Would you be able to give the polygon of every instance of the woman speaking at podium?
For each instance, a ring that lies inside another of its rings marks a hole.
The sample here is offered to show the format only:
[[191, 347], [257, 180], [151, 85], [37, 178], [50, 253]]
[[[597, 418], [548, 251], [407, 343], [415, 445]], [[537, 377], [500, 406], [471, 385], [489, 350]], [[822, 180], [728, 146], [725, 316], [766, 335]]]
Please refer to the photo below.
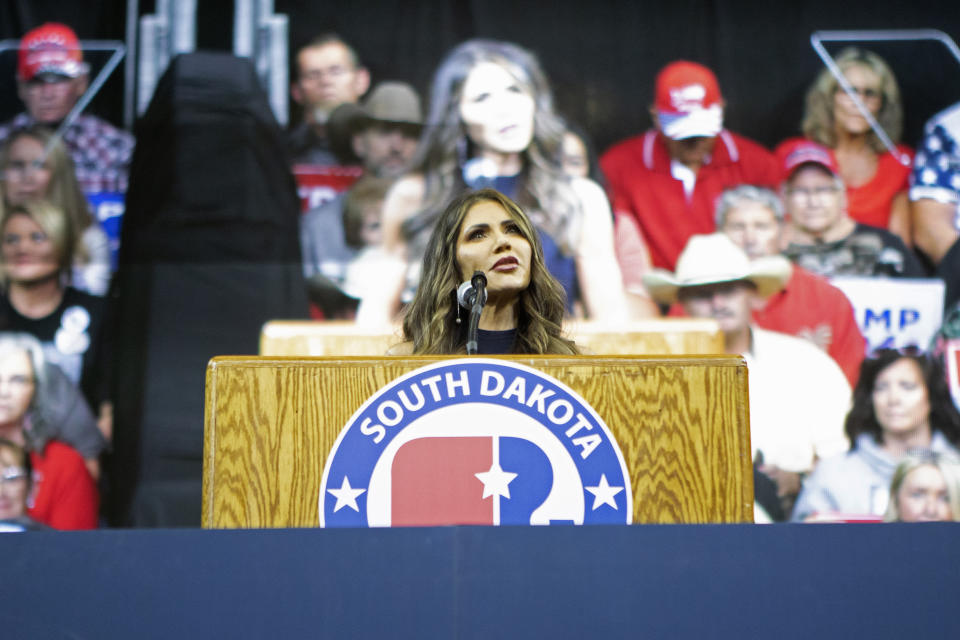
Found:
[[403, 325], [404, 342], [391, 349], [388, 355], [423, 354], [454, 354], [466, 352], [469, 309], [461, 307], [457, 290], [463, 293], [476, 272], [482, 272], [486, 280], [486, 299], [478, 324], [477, 353], [578, 354], [577, 345], [563, 337], [561, 325], [566, 305], [565, 291], [546, 269], [541, 243], [531, 221], [515, 202], [497, 191], [487, 188], [467, 192], [452, 201], [441, 214], [428, 241], [423, 262], [421, 282], [404, 318]]

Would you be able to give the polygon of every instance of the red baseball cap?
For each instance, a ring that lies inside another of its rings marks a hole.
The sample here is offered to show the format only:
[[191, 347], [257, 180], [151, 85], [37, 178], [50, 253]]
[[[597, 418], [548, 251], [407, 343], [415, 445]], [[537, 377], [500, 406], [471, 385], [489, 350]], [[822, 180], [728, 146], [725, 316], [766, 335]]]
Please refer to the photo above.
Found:
[[788, 180], [796, 169], [805, 164], [816, 164], [835, 176], [839, 176], [839, 169], [833, 156], [829, 149], [815, 142], [799, 139], [784, 144], [776, 151], [782, 168], [782, 181]]
[[669, 64], [657, 74], [655, 90], [656, 94], [655, 107], [659, 120], [662, 133], [672, 139], [681, 139], [693, 137], [712, 137], [719, 134], [723, 126], [723, 101], [716, 76], [710, 69], [697, 63], [681, 60]]
[[19, 79], [26, 82], [33, 80], [39, 75], [48, 73], [75, 78], [87, 72], [87, 66], [84, 62], [81, 47], [75, 32], [68, 26], [58, 23], [46, 23], [26, 33], [20, 42], [18, 64], [17, 70]]

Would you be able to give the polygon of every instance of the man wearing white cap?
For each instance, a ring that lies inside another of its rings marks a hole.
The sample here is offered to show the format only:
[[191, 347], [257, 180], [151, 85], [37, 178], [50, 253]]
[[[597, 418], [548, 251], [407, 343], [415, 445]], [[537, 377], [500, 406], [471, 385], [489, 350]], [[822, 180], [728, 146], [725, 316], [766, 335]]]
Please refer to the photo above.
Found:
[[[769, 297], [762, 307], [753, 309], [753, 321], [757, 326], [803, 338], [818, 346], [834, 359], [844, 372], [851, 386], [855, 386], [866, 349], [866, 342], [857, 324], [853, 307], [845, 294], [825, 279], [794, 265], [789, 279], [781, 290]], [[718, 229], [725, 234], [752, 259], [780, 254], [781, 235], [786, 224], [784, 208], [778, 195], [771, 190], [749, 185], [742, 185], [724, 192], [717, 202], [716, 217]]]
[[[713, 203], [724, 189], [743, 183], [775, 187], [779, 174], [774, 156], [760, 145], [723, 128], [724, 103], [716, 77], [707, 67], [689, 61], [677, 61], [666, 66], [656, 77], [655, 102], [651, 112], [655, 128], [615, 145], [602, 156], [601, 165], [609, 183], [618, 229], [618, 254], [628, 287], [641, 278], [642, 261], [637, 254], [643, 250], [639, 243], [646, 242], [653, 266], [672, 269], [690, 235], [714, 232]], [[618, 228], [624, 225], [631, 227], [626, 232]]]
[[850, 400], [850, 387], [841, 369], [827, 354], [805, 340], [755, 327], [751, 323], [751, 312], [757, 301], [780, 291], [792, 272], [789, 264], [782, 256], [769, 256], [752, 260], [726, 236], [720, 233], [693, 236], [678, 259], [676, 273], [655, 268], [643, 278], [652, 298], [662, 303], [680, 302], [691, 317], [716, 319], [723, 333], [726, 353], [743, 355], [748, 365], [752, 451], [761, 471], [777, 484], [779, 496], [789, 504], [799, 491], [801, 476], [812, 469], [817, 459], [845, 451], [849, 446], [842, 427]]

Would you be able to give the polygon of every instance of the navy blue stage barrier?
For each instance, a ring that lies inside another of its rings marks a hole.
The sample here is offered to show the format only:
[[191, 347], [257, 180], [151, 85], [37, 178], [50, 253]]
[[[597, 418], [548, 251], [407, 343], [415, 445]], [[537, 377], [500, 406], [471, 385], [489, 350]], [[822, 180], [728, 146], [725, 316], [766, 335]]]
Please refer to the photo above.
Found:
[[538, 637], [802, 638], [813, 637], [895, 638], [960, 638], [960, 524], [928, 525], [737, 525], [516, 528], [453, 527], [424, 529], [280, 530], [109, 530], [100, 532], [11, 534], [1, 537], [0, 624], [3, 638], [224, 638], [409, 637], [427, 638]]

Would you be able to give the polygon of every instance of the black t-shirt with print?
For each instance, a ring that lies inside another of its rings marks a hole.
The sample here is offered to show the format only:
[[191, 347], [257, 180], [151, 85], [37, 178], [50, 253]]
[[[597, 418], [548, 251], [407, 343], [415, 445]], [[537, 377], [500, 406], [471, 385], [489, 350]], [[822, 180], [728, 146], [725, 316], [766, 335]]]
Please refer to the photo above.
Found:
[[106, 345], [107, 337], [104, 330], [105, 300], [67, 286], [60, 304], [51, 314], [41, 318], [30, 318], [22, 315], [11, 305], [8, 297], [4, 296], [0, 302], [0, 313], [3, 317], [2, 324], [4, 330], [29, 333], [37, 338], [43, 345], [47, 360], [57, 365], [72, 380], [77, 383], [94, 413], [98, 412], [100, 403], [108, 397], [108, 349]]

